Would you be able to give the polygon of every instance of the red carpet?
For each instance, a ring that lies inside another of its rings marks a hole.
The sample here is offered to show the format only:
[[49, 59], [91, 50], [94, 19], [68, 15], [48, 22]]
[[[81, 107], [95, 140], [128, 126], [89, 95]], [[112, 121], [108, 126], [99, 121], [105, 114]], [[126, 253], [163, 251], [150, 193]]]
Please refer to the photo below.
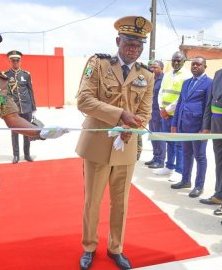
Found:
[[[83, 200], [82, 161], [78, 159], [65, 159], [61, 160], [45, 161], [30, 163], [21, 163], [17, 165], [5, 164], [0, 165], [1, 178], [0, 185], [0, 270], [78, 270], [79, 257], [82, 251], [81, 244], [81, 220]], [[175, 224], [169, 219], [167, 215], [163, 212], [135, 188], [131, 188], [131, 192], [124, 250], [131, 260], [134, 267], [144, 266], [205, 255], [209, 254], [207, 250], [200, 246]], [[106, 257], [106, 249], [108, 229], [108, 193], [107, 193], [101, 210], [100, 241], [92, 269], [102, 270], [104, 269], [113, 270], [118, 268]]]

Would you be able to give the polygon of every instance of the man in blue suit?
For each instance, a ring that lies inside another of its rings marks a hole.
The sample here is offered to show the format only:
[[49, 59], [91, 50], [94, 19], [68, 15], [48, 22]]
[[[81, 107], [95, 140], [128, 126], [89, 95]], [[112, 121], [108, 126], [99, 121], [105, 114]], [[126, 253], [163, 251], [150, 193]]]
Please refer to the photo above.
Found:
[[[155, 81], [154, 85], [153, 94], [152, 115], [152, 117], [149, 123], [149, 129], [153, 132], [161, 132], [162, 130], [162, 119], [160, 115], [160, 111], [158, 101], [158, 96], [161, 85], [162, 80], [164, 75], [163, 72], [164, 65], [162, 61], [156, 60], [151, 63], [150, 68], [154, 74]], [[152, 160], [145, 162], [145, 165], [148, 165], [148, 167], [154, 169], [163, 168], [164, 166], [164, 162], [166, 154], [166, 142], [162, 141], [151, 141], [153, 148], [153, 156]]]
[[[193, 77], [185, 81], [184, 82], [182, 88], [180, 97], [178, 101], [172, 123], [171, 132], [194, 133], [199, 133], [202, 129], [203, 116], [212, 85], [212, 79], [205, 74], [206, 64], [206, 60], [202, 57], [195, 57], [191, 63], [191, 70]], [[183, 154], [183, 167], [182, 180], [175, 184], [171, 185], [172, 189], [191, 188], [191, 176], [194, 158], [197, 163], [197, 170], [195, 183], [195, 187], [188, 195], [193, 198], [198, 197], [202, 193], [205, 180], [206, 169], [207, 167], [206, 151], [207, 141], [190, 141], [186, 142], [182, 142]]]

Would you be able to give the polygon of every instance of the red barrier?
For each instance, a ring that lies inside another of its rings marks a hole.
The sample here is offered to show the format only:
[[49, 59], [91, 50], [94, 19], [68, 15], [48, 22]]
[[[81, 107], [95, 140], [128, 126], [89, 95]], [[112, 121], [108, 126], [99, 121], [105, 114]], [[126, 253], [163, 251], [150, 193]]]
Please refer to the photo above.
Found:
[[[58, 48], [55, 49], [56, 55], [51, 56], [47, 55], [23, 55], [22, 60], [22, 69], [29, 71], [31, 73], [35, 98], [37, 106], [48, 107], [63, 107], [64, 103], [64, 58], [60, 49], [58, 54], [57, 52]], [[4, 54], [0, 54], [0, 70], [6, 70], [10, 68], [10, 64], [6, 55]]]

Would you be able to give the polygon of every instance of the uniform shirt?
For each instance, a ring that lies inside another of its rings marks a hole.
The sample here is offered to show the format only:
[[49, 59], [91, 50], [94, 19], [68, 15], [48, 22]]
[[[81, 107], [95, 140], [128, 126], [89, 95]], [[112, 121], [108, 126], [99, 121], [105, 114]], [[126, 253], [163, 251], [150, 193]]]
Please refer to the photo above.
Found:
[[18, 107], [21, 114], [29, 113], [36, 110], [36, 108], [33, 91], [31, 77], [29, 72], [20, 69], [15, 71], [16, 70], [11, 69], [6, 72], [5, 73], [8, 78], [9, 85], [12, 95], [14, 101]]
[[18, 111], [18, 109], [16, 105], [13, 101], [12, 98], [10, 91], [8, 88], [8, 81], [7, 76], [0, 72], [0, 117], [3, 118], [7, 115], [13, 113], [17, 113]]
[[118, 53], [117, 55], [118, 59], [121, 66], [122, 68], [123, 65], [127, 65], [129, 68], [130, 71], [135, 62], [131, 63], [132, 64], [127, 64], [123, 61], [119, 55]]
[[[98, 129], [111, 128], [123, 124], [120, 119], [123, 110], [131, 112], [140, 117], [145, 127], [151, 116], [152, 98], [152, 93], [154, 81], [153, 74], [137, 62], [132, 65], [131, 70], [124, 82], [120, 61], [117, 56], [110, 59], [104, 59], [94, 56], [89, 59], [82, 77], [78, 94], [77, 105], [79, 110], [87, 115], [83, 125], [84, 129], [93, 128]], [[113, 138], [109, 138], [106, 132], [98, 132], [82, 131], [77, 145], [76, 152], [82, 157], [90, 161], [102, 164], [119, 165], [129, 165], [136, 162], [137, 146], [137, 137], [134, 133], [123, 151], [117, 151], [113, 149]]]

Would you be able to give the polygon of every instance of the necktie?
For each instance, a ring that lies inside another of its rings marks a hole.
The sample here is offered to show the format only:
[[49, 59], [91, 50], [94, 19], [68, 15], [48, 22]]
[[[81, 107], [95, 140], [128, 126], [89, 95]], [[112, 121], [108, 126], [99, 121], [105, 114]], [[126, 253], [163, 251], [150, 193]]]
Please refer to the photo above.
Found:
[[121, 66], [123, 72], [123, 76], [124, 80], [125, 81], [130, 71], [129, 67], [126, 65], [122, 65], [124, 66]]
[[188, 90], [188, 92], [191, 92], [194, 87], [196, 82], [197, 82], [197, 78], [193, 78], [189, 85]]

